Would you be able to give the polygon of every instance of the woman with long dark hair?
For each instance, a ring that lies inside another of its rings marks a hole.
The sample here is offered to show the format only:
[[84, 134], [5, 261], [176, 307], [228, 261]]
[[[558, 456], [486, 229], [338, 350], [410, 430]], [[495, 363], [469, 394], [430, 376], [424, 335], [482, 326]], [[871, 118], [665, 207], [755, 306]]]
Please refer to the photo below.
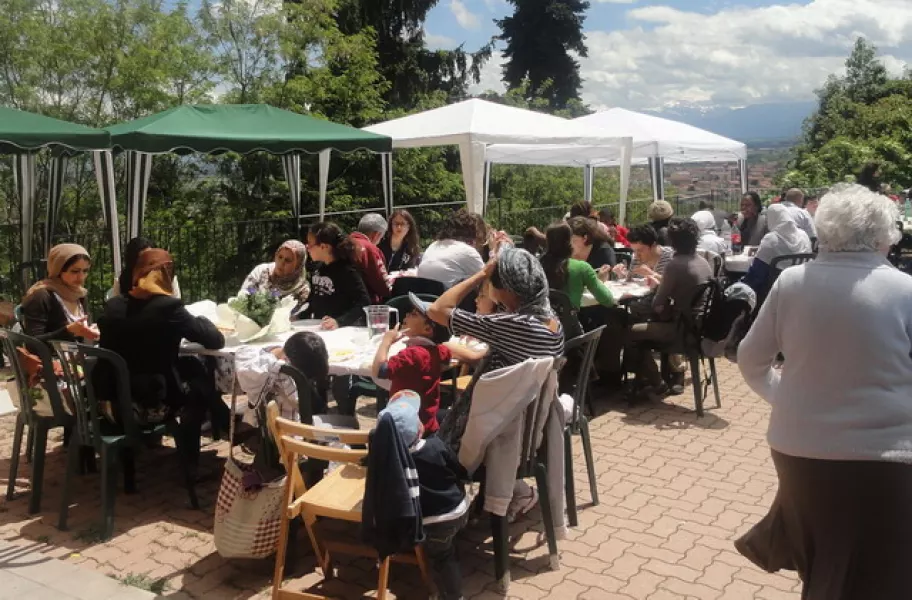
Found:
[[421, 254], [419, 229], [413, 216], [406, 209], [395, 209], [389, 219], [387, 233], [378, 246], [383, 253], [386, 260], [386, 268], [388, 272], [407, 270], [418, 265]]
[[338, 225], [330, 222], [319, 222], [309, 228], [307, 250], [312, 260], [320, 264], [312, 275], [308, 309], [298, 315], [302, 318], [322, 319], [322, 328], [327, 329], [334, 329], [359, 323], [364, 319], [362, 308], [370, 304], [370, 298], [361, 276], [352, 263], [352, 255], [355, 247]]
[[[615, 265], [617, 261], [611, 240], [596, 220], [586, 217], [577, 216], [568, 220], [568, 225], [572, 231], [571, 240], [573, 251], [573, 258], [585, 261], [594, 269], [598, 270], [605, 266], [609, 269]], [[607, 278], [607, 269], [603, 276]]]
[[611, 293], [598, 278], [596, 271], [586, 262], [572, 258], [571, 229], [565, 222], [552, 224], [546, 231], [547, 250], [540, 260], [550, 288], [563, 291], [568, 294], [575, 309], [580, 307], [584, 289], [588, 289], [602, 306], [611, 307], [616, 304]]

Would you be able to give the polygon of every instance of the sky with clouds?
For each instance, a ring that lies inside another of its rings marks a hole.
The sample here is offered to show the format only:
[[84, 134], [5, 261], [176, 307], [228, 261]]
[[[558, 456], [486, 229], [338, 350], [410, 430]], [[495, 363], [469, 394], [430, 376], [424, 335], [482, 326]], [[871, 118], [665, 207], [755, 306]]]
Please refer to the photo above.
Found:
[[[658, 109], [677, 105], [740, 106], [762, 103], [808, 100], [830, 73], [839, 72], [857, 36], [864, 36], [877, 45], [889, 70], [900, 74], [906, 65], [912, 67], [912, 0], [643, 0], [591, 0], [585, 26], [589, 56], [580, 60], [584, 101], [597, 109], [618, 106], [633, 109]], [[426, 41], [432, 47], [451, 48], [463, 43], [468, 51], [475, 50], [500, 32], [493, 21], [509, 14], [513, 7], [504, 0], [441, 0], [426, 20]], [[497, 52], [484, 68], [482, 82], [471, 91], [503, 90], [500, 80], [502, 56]]]

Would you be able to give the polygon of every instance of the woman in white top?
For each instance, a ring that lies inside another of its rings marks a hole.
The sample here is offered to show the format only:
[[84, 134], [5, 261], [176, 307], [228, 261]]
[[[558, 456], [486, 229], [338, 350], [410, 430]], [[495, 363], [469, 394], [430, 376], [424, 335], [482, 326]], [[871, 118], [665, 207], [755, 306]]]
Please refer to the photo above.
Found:
[[[908, 599], [912, 585], [912, 427], [912, 278], [892, 267], [885, 258], [890, 246], [898, 240], [898, 210], [890, 199], [856, 185], [839, 187], [822, 198], [816, 216], [820, 250], [817, 260], [782, 271], [738, 353], [738, 364], [748, 385], [772, 406], [767, 436], [779, 481], [778, 495], [769, 516], [735, 544], [743, 554], [769, 571], [785, 568], [797, 570], [804, 584], [804, 600]], [[785, 359], [781, 369], [776, 366], [780, 352]]]
[[485, 267], [480, 254], [473, 244], [479, 239], [478, 220], [472, 215], [461, 209], [450, 215], [434, 242], [426, 249], [417, 271], [417, 276], [441, 282], [447, 289], [481, 271]]
[[697, 250], [700, 252], [706, 251], [713, 252], [723, 257], [726, 254], [728, 249], [725, 241], [716, 232], [716, 222], [715, 217], [711, 211], [707, 210], [702, 210], [697, 212], [692, 216], [692, 220], [697, 223], [700, 233]]
[[763, 237], [751, 266], [742, 281], [757, 292], [759, 301], [762, 302], [768, 292], [772, 263], [779, 257], [789, 255], [809, 253], [812, 251], [812, 244], [807, 234], [798, 227], [790, 211], [780, 204], [773, 204], [766, 212], [767, 225], [770, 231]]

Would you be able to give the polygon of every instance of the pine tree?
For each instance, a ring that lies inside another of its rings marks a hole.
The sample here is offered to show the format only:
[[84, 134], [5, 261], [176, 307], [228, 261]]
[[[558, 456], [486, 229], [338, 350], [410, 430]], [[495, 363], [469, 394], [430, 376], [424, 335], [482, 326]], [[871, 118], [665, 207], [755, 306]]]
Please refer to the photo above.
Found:
[[529, 93], [533, 96], [542, 96], [548, 98], [552, 107], [563, 110], [571, 100], [578, 100], [582, 82], [579, 71], [579, 64], [572, 53], [582, 57], [588, 56], [582, 28], [589, 2], [584, 0], [509, 0], [515, 8], [512, 16], [496, 21], [502, 32], [500, 37], [506, 44], [503, 79], [509, 89], [520, 88], [527, 79]]

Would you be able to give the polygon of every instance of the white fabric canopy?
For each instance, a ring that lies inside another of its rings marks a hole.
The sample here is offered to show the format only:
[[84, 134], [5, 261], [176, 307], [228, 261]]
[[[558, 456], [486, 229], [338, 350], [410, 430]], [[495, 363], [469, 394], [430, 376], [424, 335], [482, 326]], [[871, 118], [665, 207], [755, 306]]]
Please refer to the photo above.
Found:
[[[741, 190], [747, 192], [746, 157], [746, 144], [680, 122], [618, 108], [608, 110], [577, 118], [572, 122], [582, 125], [596, 135], [632, 138], [632, 150], [631, 165], [645, 165], [658, 160], [664, 163], [677, 164], [700, 162], [738, 162], [741, 169]], [[487, 159], [494, 163], [593, 167], [616, 166], [622, 163], [620, 150], [596, 146], [575, 145], [535, 146], [526, 144], [494, 144], [487, 149]], [[656, 198], [661, 197], [661, 185], [653, 185]], [[591, 188], [591, 175], [587, 183]]]
[[[599, 149], [593, 151], [600, 160], [629, 160], [631, 140], [628, 136], [617, 136], [593, 131], [591, 127], [558, 117], [478, 99], [471, 99], [367, 127], [366, 131], [389, 136], [393, 139], [393, 148], [408, 148], [450, 145], [459, 145], [468, 210], [483, 214], [485, 203], [487, 151], [491, 144], [522, 144], [534, 147], [544, 145], [593, 146]], [[390, 178], [388, 196], [392, 207], [392, 178]]]

